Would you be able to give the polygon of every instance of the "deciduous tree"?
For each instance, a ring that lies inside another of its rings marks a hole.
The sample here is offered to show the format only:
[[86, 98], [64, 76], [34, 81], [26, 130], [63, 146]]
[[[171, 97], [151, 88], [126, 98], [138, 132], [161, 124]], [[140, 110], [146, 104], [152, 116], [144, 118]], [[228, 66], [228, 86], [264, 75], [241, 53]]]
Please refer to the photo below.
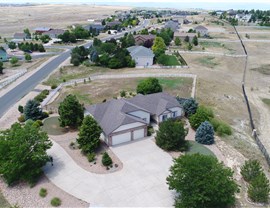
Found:
[[160, 84], [158, 79], [154, 78], [148, 78], [144, 80], [143, 80], [138, 84], [137, 89], [137, 93], [144, 94], [144, 95], [148, 94], [159, 93], [157, 92], [162, 92], [162, 86]]
[[163, 149], [166, 150], [170, 151], [175, 150], [185, 150], [186, 146], [187, 147], [185, 139], [186, 133], [186, 132], [182, 123], [177, 121], [172, 121], [174, 120], [170, 119], [166, 121], [164, 121], [159, 125], [159, 129], [157, 133], [156, 140], [156, 144]]
[[80, 104], [75, 95], [72, 95], [70, 94], [61, 102], [58, 109], [60, 117], [59, 118], [60, 126], [63, 127], [70, 126], [68, 127], [76, 128], [81, 125], [84, 115], [84, 109], [82, 105]]
[[36, 124], [35, 126], [33, 121], [28, 121], [25, 125], [21, 125], [18, 123], [13, 124], [10, 129], [7, 130], [0, 133], [0, 173], [8, 184], [10, 185], [15, 182], [20, 181], [26, 181], [30, 183], [35, 182], [42, 172], [42, 167], [49, 161], [49, 157], [46, 152], [52, 145], [46, 133], [41, 131], [39, 127]]
[[205, 208], [210, 207], [216, 207], [223, 208], [233, 206], [235, 202], [235, 193], [239, 190], [237, 185], [233, 178], [233, 172], [230, 168], [224, 167], [223, 163], [219, 163], [217, 159], [212, 156], [207, 156], [199, 154], [195, 154], [191, 155], [185, 155], [178, 158], [174, 160], [174, 164], [170, 169], [170, 175], [166, 178], [170, 189], [175, 190], [178, 194], [175, 199], [175, 207], [180, 208], [188, 207], [192, 208], [199, 207]]

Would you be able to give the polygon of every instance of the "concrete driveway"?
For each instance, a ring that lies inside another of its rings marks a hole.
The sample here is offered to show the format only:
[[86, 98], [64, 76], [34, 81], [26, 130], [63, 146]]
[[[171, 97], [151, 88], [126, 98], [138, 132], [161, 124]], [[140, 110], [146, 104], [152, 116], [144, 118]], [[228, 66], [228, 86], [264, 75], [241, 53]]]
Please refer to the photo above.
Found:
[[54, 157], [54, 166], [47, 165], [45, 168], [45, 173], [50, 180], [57, 186], [72, 195], [87, 202], [92, 206], [99, 207], [173, 207], [173, 201], [174, 193], [168, 190], [166, 179], [169, 173], [169, 168], [172, 163], [172, 157], [168, 154], [157, 147], [155, 143], [149, 139], [147, 139], [111, 148], [123, 163], [123, 170], [109, 174], [97, 174], [91, 173], [79, 167], [65, 151], [62, 147], [55, 143], [48, 153]]

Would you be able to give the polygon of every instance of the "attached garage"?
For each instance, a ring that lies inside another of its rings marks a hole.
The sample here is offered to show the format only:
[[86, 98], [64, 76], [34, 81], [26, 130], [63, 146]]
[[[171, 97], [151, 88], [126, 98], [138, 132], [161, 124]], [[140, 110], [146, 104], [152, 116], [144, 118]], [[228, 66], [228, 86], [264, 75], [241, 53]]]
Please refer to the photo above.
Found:
[[135, 130], [133, 133], [133, 138], [134, 140], [144, 138], [145, 136], [144, 137], [145, 133], [145, 129], [143, 128], [141, 129]]
[[126, 132], [126, 133], [115, 135], [112, 136], [112, 145], [122, 144], [121, 143], [132, 141], [131, 140], [131, 132]]

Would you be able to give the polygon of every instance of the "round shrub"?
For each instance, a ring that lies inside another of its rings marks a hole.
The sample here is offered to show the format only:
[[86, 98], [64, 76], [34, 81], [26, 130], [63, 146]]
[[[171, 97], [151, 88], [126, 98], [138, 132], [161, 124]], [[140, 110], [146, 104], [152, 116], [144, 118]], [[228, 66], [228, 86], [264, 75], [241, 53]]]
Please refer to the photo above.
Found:
[[40, 127], [41, 126], [43, 126], [43, 122], [41, 120], [37, 120], [36, 119], [35, 124]]
[[214, 119], [214, 114], [211, 108], [210, 108], [203, 106], [199, 106], [195, 114], [194, 114], [189, 117], [189, 121], [192, 128], [196, 130], [201, 124], [203, 122], [211, 120], [213, 117]]
[[43, 198], [47, 196], [47, 189], [43, 188], [41, 188], [39, 192], [39, 196], [43, 197]]
[[263, 171], [259, 161], [257, 160], [247, 160], [249, 161], [245, 161], [245, 163], [241, 168], [241, 174], [245, 181], [249, 182], [255, 178]]
[[25, 122], [25, 116], [24, 115], [20, 115], [22, 116], [18, 117], [18, 121], [21, 123]]
[[89, 162], [93, 162], [94, 161], [96, 156], [95, 153], [88, 153], [87, 156], [87, 158]]
[[212, 125], [207, 121], [206, 121], [202, 123], [199, 127], [196, 132], [195, 139], [197, 142], [202, 144], [209, 145], [214, 143], [214, 130]]
[[23, 106], [19, 105], [18, 107], [18, 111], [21, 113], [23, 113]]
[[57, 84], [52, 84], [51, 87], [51, 89], [56, 89], [57, 88]]
[[51, 201], [51, 205], [55, 207], [57, 207], [61, 205], [61, 201], [58, 197], [54, 197]]
[[105, 166], [110, 166], [112, 164], [112, 160], [110, 156], [109, 156], [107, 152], [105, 152], [102, 157], [102, 164]]

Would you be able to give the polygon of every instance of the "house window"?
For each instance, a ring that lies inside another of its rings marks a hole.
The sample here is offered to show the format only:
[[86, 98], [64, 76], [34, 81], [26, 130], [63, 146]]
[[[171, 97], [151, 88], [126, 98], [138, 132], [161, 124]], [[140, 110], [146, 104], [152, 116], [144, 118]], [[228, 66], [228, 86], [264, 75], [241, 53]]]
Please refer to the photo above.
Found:
[[142, 118], [142, 120], [146, 121], [147, 119], [146, 118]]
[[162, 121], [163, 121], [167, 120], [168, 116], [166, 115], [162, 115]]
[[172, 112], [172, 118], [178, 117], [177, 116], [177, 111], [173, 111], [175, 112]]

